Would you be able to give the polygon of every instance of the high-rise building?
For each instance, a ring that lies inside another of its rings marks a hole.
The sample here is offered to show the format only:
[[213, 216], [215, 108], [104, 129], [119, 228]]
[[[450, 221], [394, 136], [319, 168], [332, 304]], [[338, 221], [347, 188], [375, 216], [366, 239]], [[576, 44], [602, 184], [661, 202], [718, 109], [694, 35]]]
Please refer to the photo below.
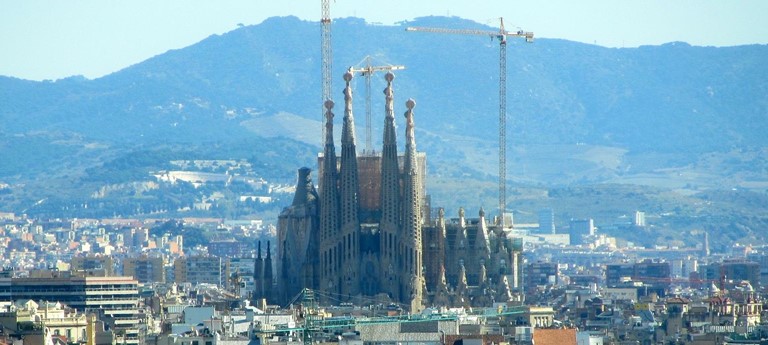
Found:
[[537, 286], [553, 285], [557, 284], [558, 270], [558, 264], [553, 262], [534, 262], [527, 265], [525, 272], [526, 290], [529, 291], [536, 291]]
[[133, 246], [139, 248], [145, 247], [149, 240], [149, 229], [147, 228], [137, 228], [134, 230], [133, 239]]
[[634, 215], [634, 218], [633, 225], [637, 227], [645, 227], [646, 225], [645, 212], [637, 211], [636, 211]]
[[77, 272], [61, 271], [32, 271], [29, 277], [19, 278], [0, 278], [0, 302], [12, 302], [17, 300], [28, 299], [38, 301], [59, 302], [85, 313], [94, 313], [113, 330], [116, 338], [116, 343], [125, 344], [140, 344], [139, 326], [142, 322], [139, 307], [140, 300], [138, 292], [138, 282], [131, 277], [103, 276], [90, 276]]
[[656, 286], [666, 286], [670, 284], [672, 273], [672, 266], [669, 262], [657, 261], [646, 259], [641, 262], [635, 263], [630, 263], [610, 264], [606, 265], [606, 282], [607, 286], [612, 287], [619, 285], [627, 279], [632, 281], [655, 285]]
[[646, 259], [634, 265], [634, 273], [632, 279], [635, 281], [640, 281], [644, 283], [659, 286], [668, 286], [671, 281], [671, 267], [670, 262], [662, 261], [657, 261]]
[[231, 258], [238, 257], [242, 256], [244, 249], [249, 248], [245, 243], [238, 241], [233, 238], [229, 239], [221, 240], [217, 240], [211, 241], [208, 245], [208, 253], [214, 256], [225, 258]]
[[760, 265], [756, 262], [748, 261], [741, 259], [743, 260], [726, 260], [720, 264], [720, 276], [728, 280], [732, 280], [736, 282], [741, 281], [747, 281], [754, 287], [758, 287], [760, 284]]
[[748, 255], [747, 259], [758, 264], [760, 269], [759, 278], [760, 282], [760, 286], [764, 287], [768, 287], [768, 254], [764, 252], [758, 252], [756, 253], [752, 253]]
[[162, 257], [152, 257], [143, 256], [139, 257], [123, 258], [123, 275], [132, 277], [142, 283], [165, 283], [165, 272], [164, 261]]
[[539, 232], [542, 233], [555, 234], [556, 232], [555, 224], [554, 213], [552, 209], [543, 209], [538, 212]]
[[226, 260], [225, 275], [226, 279], [225, 284], [226, 288], [230, 291], [239, 292], [241, 297], [250, 297], [254, 290], [254, 278], [255, 258], [250, 257], [240, 258], [230, 258]]
[[177, 284], [185, 283], [200, 284], [200, 283], [215, 284], [220, 286], [224, 286], [224, 266], [221, 258], [213, 256], [194, 256], [192, 257], [182, 257], [175, 260], [174, 265], [174, 277]]
[[88, 271], [93, 272], [97, 271], [104, 272], [98, 275], [114, 276], [113, 260], [111, 256], [107, 255], [98, 255], [90, 254], [85, 256], [77, 256], [72, 258], [70, 269], [73, 271]]
[[691, 274], [698, 271], [698, 262], [697, 258], [690, 256], [689, 256], [684, 259], [683, 260], [682, 277], [688, 279], [691, 275]]
[[674, 278], [680, 278], [684, 277], [683, 274], [684, 260], [682, 259], [674, 259], [670, 261], [671, 272], [671, 276]]
[[631, 279], [634, 274], [634, 264], [621, 263], [619, 264], [610, 264], [606, 265], [606, 285], [611, 288], [620, 284], [625, 280]]
[[595, 233], [595, 228], [593, 219], [590, 218], [586, 219], [571, 219], [570, 224], [570, 234], [571, 244], [583, 244], [583, 237], [589, 236], [593, 236]]
[[182, 235], [177, 235], [175, 238], [175, 242], [177, 246], [177, 249], [179, 253], [183, 253], [184, 248], [183, 243], [184, 245], [184, 239]]
[[709, 256], [710, 254], [710, 248], [708, 232], [705, 231], [703, 234], [703, 243], [702, 254], [705, 258]]

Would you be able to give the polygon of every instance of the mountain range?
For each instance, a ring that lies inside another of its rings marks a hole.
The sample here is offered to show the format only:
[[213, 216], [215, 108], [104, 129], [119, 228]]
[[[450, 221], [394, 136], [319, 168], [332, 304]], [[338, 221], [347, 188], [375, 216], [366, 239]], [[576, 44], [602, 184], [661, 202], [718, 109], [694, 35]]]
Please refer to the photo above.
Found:
[[[95, 187], [93, 175], [116, 160], [130, 161], [142, 153], [163, 151], [162, 157], [256, 158], [264, 163], [260, 172], [264, 177], [291, 181], [298, 166], [314, 167], [321, 140], [320, 24], [291, 17], [279, 17], [207, 38], [192, 46], [167, 52], [93, 81], [79, 76], [40, 82], [0, 76], [0, 182], [7, 187], [0, 198], [0, 208], [20, 212], [37, 200], [59, 194], [89, 195]], [[537, 39], [532, 44], [510, 38], [507, 47], [507, 172], [511, 185], [556, 188], [601, 184], [626, 184], [670, 189], [686, 196], [713, 189], [735, 189], [766, 193], [768, 186], [768, 45], [721, 47], [691, 46], [683, 42], [633, 48], [609, 48], [557, 39]], [[416, 99], [417, 146], [428, 155], [430, 181], [428, 187], [443, 204], [454, 206], [460, 202], [493, 205], [498, 167], [498, 113], [499, 45], [495, 38], [405, 31], [410, 26], [493, 30], [497, 29], [456, 17], [424, 17], [390, 26], [372, 24], [353, 17], [333, 21], [333, 91], [337, 114], [342, 114], [343, 73], [351, 66], [361, 67], [367, 55], [375, 65], [405, 65], [394, 81], [396, 113], [403, 114], [407, 98]], [[379, 149], [383, 119], [383, 73], [372, 76], [373, 149]], [[365, 78], [358, 76], [352, 81], [359, 148], [364, 148]], [[137, 157], [137, 174], [111, 175], [109, 183], [122, 183], [149, 175]], [[456, 189], [473, 188], [471, 197], [454, 197]]]

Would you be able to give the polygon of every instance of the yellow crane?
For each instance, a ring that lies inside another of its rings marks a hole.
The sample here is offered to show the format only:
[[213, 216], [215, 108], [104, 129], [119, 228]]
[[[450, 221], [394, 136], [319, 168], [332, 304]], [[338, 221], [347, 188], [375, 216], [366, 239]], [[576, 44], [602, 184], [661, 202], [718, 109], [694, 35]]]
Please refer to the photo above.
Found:
[[498, 31], [493, 31], [469, 29], [436, 28], [426, 27], [408, 27], [405, 31], [412, 31], [451, 34], [487, 36], [499, 40], [500, 44], [499, 71], [499, 207], [500, 217], [499, 224], [503, 230], [505, 226], [506, 190], [506, 47], [507, 37], [518, 37], [525, 38], [526, 42], [533, 42], [534, 33], [520, 30], [516, 31], [507, 31], [505, 28], [503, 18], [500, 18], [500, 26]]
[[366, 137], [365, 148], [366, 152], [371, 152], [372, 142], [371, 144], [372, 139], [371, 126], [372, 122], [371, 113], [371, 78], [374, 73], [380, 71], [386, 71], [401, 70], [405, 69], [405, 66], [399, 65], [393, 65], [371, 66], [371, 56], [366, 56], [365, 60], [365, 65], [359, 68], [353, 66], [349, 67], [348, 71], [353, 74], [359, 73], [360, 75], [365, 77], [366, 85]]

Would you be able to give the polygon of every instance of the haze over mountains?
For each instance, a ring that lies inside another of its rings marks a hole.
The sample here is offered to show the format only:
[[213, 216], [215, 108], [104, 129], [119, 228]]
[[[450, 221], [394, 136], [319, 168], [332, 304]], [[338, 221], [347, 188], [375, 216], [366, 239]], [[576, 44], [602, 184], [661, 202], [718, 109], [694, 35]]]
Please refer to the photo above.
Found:
[[[92, 174], [114, 159], [129, 159], [137, 153], [161, 150], [171, 158], [201, 156], [226, 159], [257, 157], [264, 163], [263, 175], [290, 181], [299, 166], [313, 167], [321, 138], [319, 23], [284, 16], [208, 38], [190, 47], [168, 52], [94, 81], [77, 76], [51, 82], [35, 82], [0, 76], [0, 182], [18, 186], [0, 200], [0, 209], [24, 210], [37, 193], [48, 194], [71, 188], [73, 193], [92, 194]], [[631, 184], [670, 188], [687, 195], [710, 189], [747, 189], [764, 193], [768, 187], [768, 46], [696, 47], [680, 42], [634, 48], [609, 48], [555, 39], [538, 39], [532, 44], [510, 39], [508, 46], [508, 176], [521, 186], [562, 187], [608, 183]], [[498, 81], [498, 43], [489, 37], [446, 35], [404, 31], [407, 26], [495, 29], [454, 17], [425, 17], [395, 26], [374, 26], [354, 17], [333, 21], [334, 81], [337, 115], [342, 114], [343, 71], [371, 54], [375, 64], [401, 64], [408, 68], [395, 74], [396, 113], [403, 114], [405, 99], [415, 98], [418, 149], [427, 152], [431, 179], [428, 185], [437, 198], [449, 199], [461, 181], [477, 181], [482, 192], [465, 200], [441, 200], [441, 204], [464, 202], [493, 205], [497, 169]], [[373, 146], [378, 149], [383, 121], [383, 74], [373, 76]], [[358, 76], [354, 81], [359, 149], [364, 148], [364, 79]], [[128, 182], [143, 172], [110, 179], [110, 183]]]

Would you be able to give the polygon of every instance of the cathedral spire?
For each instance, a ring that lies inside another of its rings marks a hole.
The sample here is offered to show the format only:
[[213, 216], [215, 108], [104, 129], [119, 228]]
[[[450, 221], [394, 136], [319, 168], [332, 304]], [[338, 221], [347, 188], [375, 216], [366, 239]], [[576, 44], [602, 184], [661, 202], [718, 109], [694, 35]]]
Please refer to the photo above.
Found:
[[[414, 125], [413, 110], [415, 103], [414, 99], [409, 99], [406, 103], [407, 110], [405, 114], [406, 120], [406, 141], [403, 174], [404, 178], [403, 184], [404, 188], [403, 198], [404, 202], [403, 226], [406, 231], [404, 235], [413, 240], [412, 246], [420, 249], [421, 237], [421, 185], [414, 133]], [[420, 262], [411, 262], [415, 266], [410, 268], [412, 274], [420, 266]]]
[[324, 141], [324, 145], [327, 147], [328, 145], [332, 146], [334, 145], [333, 141], [333, 119], [334, 115], [332, 111], [334, 104], [333, 100], [327, 100], [324, 104], [326, 111], [325, 116], [326, 122], [325, 126], [326, 130]]
[[383, 143], [385, 148], [389, 145], [396, 144], [395, 122], [394, 107], [394, 94], [392, 84], [395, 77], [393, 73], [390, 72], [385, 75], [385, 78], [387, 85], [384, 91], [385, 97], [385, 123]]
[[345, 112], [343, 122], [344, 120], [342, 131], [342, 150], [345, 145], [356, 145], [355, 134], [354, 119], [353, 115], [352, 102], [353, 99], [352, 94], [352, 90], [350, 86], [350, 82], [353, 77], [352, 73], [348, 72], [344, 74], [344, 79], [346, 83], [346, 86], [343, 92], [345, 103]]
[[255, 259], [254, 270], [254, 298], [257, 299], [263, 298], [263, 283], [264, 279], [263, 274], [263, 268], [264, 264], [261, 253], [261, 241], [258, 241], [257, 258]]
[[333, 121], [334, 115], [332, 111], [335, 102], [328, 99], [324, 104], [326, 111], [325, 115], [326, 121], [325, 140], [321, 170], [320, 185], [320, 246], [319, 250], [320, 256], [320, 286], [327, 289], [331, 292], [337, 293], [336, 286], [336, 277], [339, 273], [336, 255], [333, 254], [336, 247], [336, 240], [339, 233], [339, 205], [338, 182], [338, 174], [333, 132]]
[[[380, 229], [381, 237], [379, 245], [381, 256], [381, 262], [382, 268], [379, 279], [388, 291], [399, 291], [400, 275], [394, 274], [398, 269], [397, 261], [398, 257], [400, 220], [400, 172], [398, 162], [394, 108], [394, 94], [392, 84], [395, 76], [391, 72], [384, 75], [388, 86], [384, 89], [385, 99], [385, 118], [381, 166], [381, 213]], [[397, 300], [401, 300], [401, 296], [392, 296]]]
[[269, 299], [273, 298], [272, 292], [273, 280], [273, 275], [271, 255], [270, 241], [267, 241], [267, 246], [266, 257], [264, 261], [264, 281], [263, 294], [265, 298]]
[[465, 267], [462, 263], [460, 266], [459, 276], [459, 280], [456, 288], [459, 293], [462, 294], [466, 291], [468, 287]]
[[358, 215], [359, 209], [359, 183], [356, 148], [354, 118], [352, 110], [352, 90], [350, 85], [353, 75], [348, 72], [343, 75], [346, 85], [344, 90], [345, 104], [345, 111], [342, 131], [341, 174], [340, 178], [341, 210], [341, 242], [346, 244], [339, 247], [340, 266], [343, 271], [342, 276], [341, 294], [350, 296], [357, 295], [359, 291], [359, 225]]
[[410, 294], [412, 298], [412, 311], [420, 305], [423, 297], [420, 285], [424, 279], [422, 271], [422, 228], [421, 209], [422, 205], [420, 177], [414, 133], [414, 123], [413, 110], [416, 102], [410, 98], [406, 103], [406, 145], [403, 174], [403, 222], [404, 254], [405, 268], [411, 279]]
[[477, 249], [486, 255], [490, 252], [490, 239], [488, 231], [485, 220], [485, 210], [481, 207], [479, 211], [479, 220], [477, 226], [477, 234], [478, 238], [476, 240]]
[[497, 288], [496, 289], [498, 294], [497, 299], [501, 302], [508, 302], [513, 300], [512, 293], [509, 283], [506, 275], [501, 275], [499, 279]]
[[415, 102], [413, 99], [409, 99], [406, 103], [407, 110], [405, 114], [406, 120], [406, 145], [412, 146], [406, 150], [412, 149], [415, 154], [415, 138], [414, 131], [413, 110], [415, 106]]
[[443, 307], [447, 307], [451, 306], [450, 299], [450, 292], [447, 283], [445, 275], [445, 267], [442, 265], [440, 265], [440, 278], [434, 292], [434, 297], [431, 304], [434, 306]]

